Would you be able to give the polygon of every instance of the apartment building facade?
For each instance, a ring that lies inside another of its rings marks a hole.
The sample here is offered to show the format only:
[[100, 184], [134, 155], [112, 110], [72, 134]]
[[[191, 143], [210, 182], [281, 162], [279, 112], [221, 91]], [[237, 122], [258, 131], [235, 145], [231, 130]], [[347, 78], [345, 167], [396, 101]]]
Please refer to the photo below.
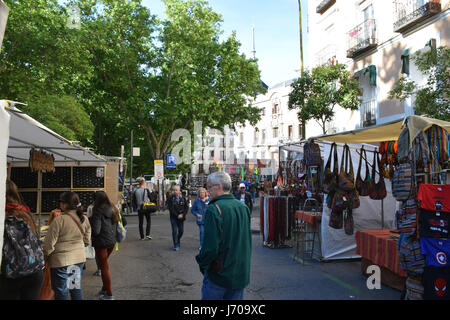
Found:
[[419, 50], [432, 50], [440, 46], [448, 46], [450, 41], [450, 0], [310, 0], [308, 14], [309, 49], [311, 58], [308, 64], [309, 68], [328, 63], [343, 63], [359, 82], [361, 90], [362, 103], [358, 113], [340, 109], [336, 112], [335, 123], [346, 123], [355, 127], [346, 130], [371, 126], [399, 119], [414, 113], [414, 97], [404, 101], [388, 99], [389, 92], [402, 75], [414, 80], [419, 86], [426, 83], [426, 77], [421, 73], [410, 59], [411, 55]]

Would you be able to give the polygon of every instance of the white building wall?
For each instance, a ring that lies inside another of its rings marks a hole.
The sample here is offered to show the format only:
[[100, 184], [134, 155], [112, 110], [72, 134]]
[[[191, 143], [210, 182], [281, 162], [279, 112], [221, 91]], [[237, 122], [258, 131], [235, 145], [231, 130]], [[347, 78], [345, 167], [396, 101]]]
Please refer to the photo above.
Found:
[[[316, 13], [316, 8], [323, 0], [310, 0], [308, 5], [309, 55], [308, 68], [311, 69], [327, 59], [320, 58], [324, 55], [324, 48], [334, 46], [335, 61], [347, 65], [349, 71], [356, 72], [372, 65], [377, 66], [377, 84], [372, 89], [364, 77], [360, 77], [360, 83], [363, 93], [363, 102], [370, 101], [373, 96], [376, 100], [376, 120], [379, 124], [402, 118], [413, 113], [414, 97], [404, 102], [389, 99], [387, 95], [401, 75], [401, 51], [409, 47], [411, 53], [424, 49], [426, 43], [432, 38], [436, 39], [437, 48], [441, 45], [449, 45], [449, 31], [450, 0], [441, 0], [441, 12], [427, 19], [407, 32], [402, 33], [394, 32], [395, 13], [394, 0], [338, 0], [322, 14]], [[348, 40], [347, 33], [365, 20], [364, 11], [368, 6], [373, 6], [373, 17], [376, 23], [376, 29], [377, 47], [353, 58], [347, 58]], [[338, 108], [334, 121], [339, 131], [359, 128], [361, 124], [361, 114], [357, 112], [352, 113]], [[411, 61], [409, 78], [415, 81], [419, 86], [426, 83], [426, 77], [420, 73]], [[327, 58], [331, 58], [329, 52]]]

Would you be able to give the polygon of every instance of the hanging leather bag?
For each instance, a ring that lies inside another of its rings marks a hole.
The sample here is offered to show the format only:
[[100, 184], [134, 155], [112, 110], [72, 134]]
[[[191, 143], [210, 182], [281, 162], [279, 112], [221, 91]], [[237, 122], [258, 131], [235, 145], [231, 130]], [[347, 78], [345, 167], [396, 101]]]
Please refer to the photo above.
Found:
[[[346, 191], [352, 191], [354, 188], [354, 174], [353, 167], [350, 154], [350, 150], [348, 146], [349, 145], [345, 145], [343, 149], [343, 151], [339, 176], [338, 181], [338, 185], [341, 190]], [[350, 171], [348, 167], [348, 166], [348, 162], [350, 162]], [[344, 160], [345, 157], [345, 161]]]
[[342, 229], [343, 225], [343, 211], [341, 210], [332, 210], [331, 213], [329, 222], [329, 226], [332, 228], [337, 229]]
[[343, 220], [344, 220], [344, 228], [345, 234], [349, 235], [353, 235], [354, 231], [354, 221], [351, 209], [347, 209], [345, 212]]
[[[328, 194], [329, 193], [336, 188], [338, 179], [338, 164], [337, 147], [335, 142], [331, 146], [330, 153], [329, 157], [324, 169], [323, 180], [323, 192]], [[331, 171], [331, 159], [333, 156], [333, 171]]]
[[385, 198], [387, 194], [384, 178], [382, 174], [379, 174], [379, 180], [380, 181], [376, 182], [376, 167], [378, 162], [378, 168], [380, 168], [379, 163], [380, 165], [380, 161], [378, 156], [378, 152], [374, 152], [374, 157], [372, 171], [372, 186], [370, 195], [369, 195], [371, 199], [376, 200], [381, 200]]
[[[359, 164], [357, 175], [355, 182], [355, 185], [358, 192], [360, 196], [369, 196], [372, 186], [372, 182], [369, 170], [369, 168], [367, 160], [367, 155], [365, 150], [363, 146], [361, 149]], [[365, 179], [363, 180], [362, 181], [361, 174], [361, 169], [363, 154], [364, 154], [365, 167], [366, 167]]]

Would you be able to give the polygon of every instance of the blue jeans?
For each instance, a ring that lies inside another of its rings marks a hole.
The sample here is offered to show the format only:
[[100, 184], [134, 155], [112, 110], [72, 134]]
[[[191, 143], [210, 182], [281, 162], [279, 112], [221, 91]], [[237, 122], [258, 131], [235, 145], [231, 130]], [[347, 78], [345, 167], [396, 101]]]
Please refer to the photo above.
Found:
[[198, 227], [199, 225], [200, 237], [200, 245], [201, 247], [203, 243], [204, 233], [204, 228], [205, 228], [204, 224], [199, 224]]
[[51, 268], [51, 285], [53, 290], [55, 294], [55, 300], [68, 300], [69, 296], [69, 291], [72, 300], [83, 300], [82, 290], [81, 286], [82, 270], [85, 263], [81, 263], [73, 265], [57, 268]]
[[243, 295], [244, 289], [240, 289], [234, 290], [221, 287], [211, 282], [206, 272], [205, 271], [202, 289], [202, 300], [243, 300]]
[[181, 238], [183, 234], [184, 228], [184, 221], [182, 220], [170, 218], [172, 229], [172, 235], [174, 247], [178, 244], [180, 243]]

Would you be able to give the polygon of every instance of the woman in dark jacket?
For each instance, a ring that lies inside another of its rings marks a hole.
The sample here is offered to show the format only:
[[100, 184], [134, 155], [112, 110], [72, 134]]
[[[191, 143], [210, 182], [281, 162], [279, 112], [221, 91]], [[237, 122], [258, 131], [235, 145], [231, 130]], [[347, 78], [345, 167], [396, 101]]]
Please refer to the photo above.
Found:
[[92, 235], [92, 245], [95, 249], [97, 265], [100, 268], [103, 285], [100, 295], [100, 300], [113, 300], [111, 285], [111, 281], [109, 269], [108, 259], [114, 248], [116, 241], [116, 227], [119, 220], [119, 214], [118, 210], [111, 202], [104, 191], [96, 191], [91, 225]]

